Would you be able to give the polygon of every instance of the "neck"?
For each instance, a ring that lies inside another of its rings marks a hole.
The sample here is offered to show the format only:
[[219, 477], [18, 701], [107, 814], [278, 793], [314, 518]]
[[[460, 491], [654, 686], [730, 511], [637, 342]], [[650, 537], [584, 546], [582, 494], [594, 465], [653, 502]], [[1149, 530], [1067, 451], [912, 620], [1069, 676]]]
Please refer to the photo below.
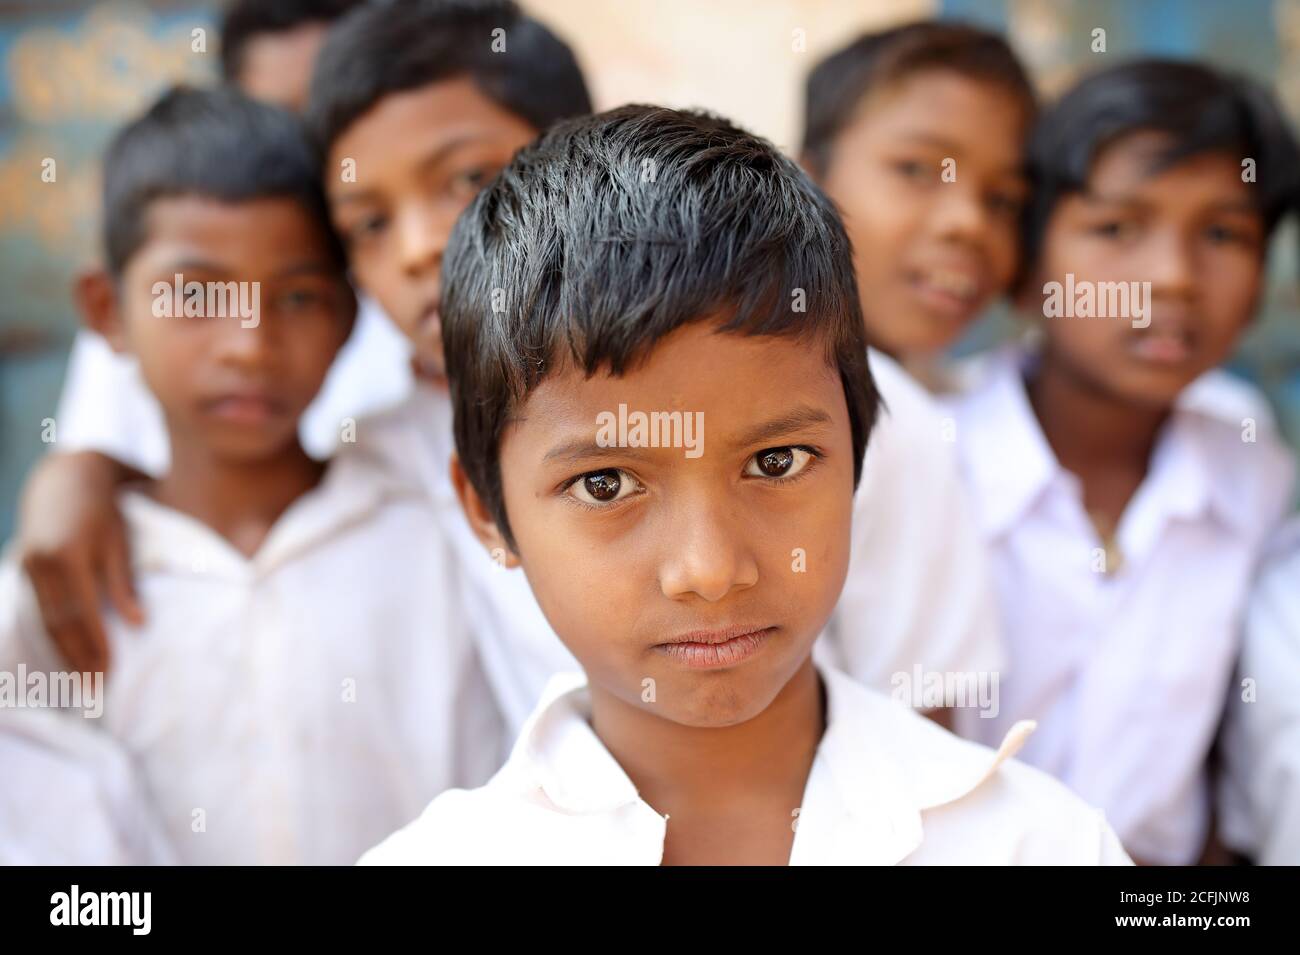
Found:
[[295, 500], [318, 483], [325, 465], [312, 459], [303, 450], [296, 439], [282, 451], [271, 456], [254, 460], [238, 460], [216, 454], [201, 442], [187, 439], [181, 429], [170, 429], [172, 461], [167, 475], [152, 486], [151, 493], [155, 499], [208, 525], [246, 556], [251, 557], [261, 545], [274, 523]]
[[432, 365], [422, 361], [417, 357], [413, 357], [411, 361], [411, 367], [415, 380], [422, 385], [444, 392], [449, 391], [449, 382], [446, 376]]
[[789, 791], [797, 806], [826, 724], [820, 679], [809, 657], [763, 713], [743, 723], [720, 727], [692, 727], [679, 724], [617, 698], [592, 685], [592, 727], [647, 802], [659, 812], [730, 804], [736, 796]]
[[1169, 408], [1138, 406], [1106, 391], [1064, 368], [1048, 351], [1044, 351], [1041, 364], [1026, 384], [1030, 403], [1046, 438], [1061, 465], [1076, 475], [1085, 476], [1100, 469], [1115, 468], [1145, 471], [1161, 427], [1169, 416]]

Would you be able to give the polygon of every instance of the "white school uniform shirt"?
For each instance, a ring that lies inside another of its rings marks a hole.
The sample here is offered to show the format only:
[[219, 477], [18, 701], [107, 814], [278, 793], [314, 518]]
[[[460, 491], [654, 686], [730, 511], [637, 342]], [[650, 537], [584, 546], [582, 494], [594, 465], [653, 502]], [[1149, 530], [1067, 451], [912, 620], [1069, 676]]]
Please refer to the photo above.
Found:
[[[1003, 655], [987, 558], [960, 481], [953, 446], [940, 408], [890, 358], [872, 351], [869, 361], [885, 403], [868, 443], [862, 479], [854, 501], [852, 552], [845, 585], [825, 640], [817, 641], [817, 660], [845, 670], [865, 684], [884, 690], [918, 664], [930, 671], [992, 672], [1002, 667]], [[504, 569], [490, 557], [468, 527], [451, 485], [448, 464], [455, 447], [448, 391], [421, 382], [404, 405], [358, 423], [356, 443], [344, 453], [363, 453], [426, 488], [437, 503], [449, 537], [465, 571], [466, 600], [488, 674], [513, 734], [517, 734], [552, 675], [580, 668], [545, 618], [521, 571]]]
[[[1194, 862], [1208, 830], [1209, 804], [1205, 765], [1237, 653], [1239, 620], [1260, 547], [1290, 501], [1294, 465], [1275, 437], [1262, 398], [1222, 372], [1210, 372], [1185, 390], [1160, 436], [1146, 477], [1126, 509], [1116, 535], [1125, 563], [1112, 577], [1093, 570], [1101, 546], [1083, 507], [1080, 482], [1059, 465], [1029, 404], [1022, 377], [1028, 358], [1012, 348], [990, 363], [986, 382], [954, 403], [959, 451], [993, 560], [1011, 666], [1000, 682], [999, 711], [992, 719], [962, 713], [960, 728], [974, 739], [994, 740], [1018, 719], [1034, 718], [1040, 726], [1021, 757], [1063, 780], [1094, 805], [1102, 806], [1131, 854], [1148, 861], [1173, 865]], [[1242, 419], [1256, 420], [1257, 441], [1243, 444]]]
[[[289, 506], [251, 560], [199, 521], [132, 491], [122, 494], [137, 585], [148, 619], [138, 630], [108, 615], [111, 662], [101, 717], [87, 721], [78, 710], [64, 714], [82, 732], [87, 722], [119, 743], [134, 758], [178, 859], [184, 863], [349, 864], [368, 846], [414, 817], [438, 791], [489, 777], [505, 755], [503, 726], [459, 610], [455, 563], [441, 546], [438, 520], [424, 495], [357, 457], [331, 463], [320, 484]], [[58, 670], [62, 666], [44, 633], [30, 585], [11, 560], [0, 575], [0, 669]]]
[[1220, 835], [1224, 843], [1265, 865], [1300, 865], [1300, 517], [1295, 517], [1279, 535], [1275, 551], [1251, 596], [1236, 682], [1231, 691], [1219, 751], [1222, 765], [1219, 783]]
[[149, 793], [140, 782], [134, 760], [116, 740], [79, 717], [72, 719], [52, 710], [0, 707], [0, 865], [113, 865], [174, 864], [175, 860]]
[[[96, 332], [81, 330], [74, 339], [58, 409], [55, 447], [62, 451], [97, 450], [157, 478], [167, 471], [170, 459], [169, 444], [161, 408], [144, 383], [134, 357], [116, 353]], [[327, 459], [339, 444], [345, 421], [399, 404], [411, 390], [410, 347], [405, 338], [370, 299], [360, 297], [357, 318], [351, 335], [339, 352], [319, 392], [302, 416], [299, 430], [304, 449], [318, 459]]]
[[[1009, 759], [1033, 724], [1017, 726], [998, 752], [957, 738], [919, 714], [834, 670], [821, 669], [828, 700], [828, 724], [813, 761], [800, 806], [790, 816], [795, 833], [790, 865], [997, 864], [1127, 864], [1129, 860], [1103, 817], [1048, 776]], [[524, 730], [504, 768], [483, 788], [444, 792], [417, 820], [361, 857], [360, 864], [517, 864], [660, 865], [670, 821], [648, 804], [590, 726], [590, 694], [582, 674], [557, 675]]]
[[884, 354], [871, 349], [868, 361], [883, 403], [868, 441], [861, 481], [854, 500], [851, 556], [845, 584], [825, 639], [817, 642], [818, 660], [845, 671], [873, 689], [892, 692], [907, 702], [917, 666], [925, 673], [995, 673], [1004, 667], [1005, 657], [990, 564], [958, 466], [951, 417], [900, 365]]

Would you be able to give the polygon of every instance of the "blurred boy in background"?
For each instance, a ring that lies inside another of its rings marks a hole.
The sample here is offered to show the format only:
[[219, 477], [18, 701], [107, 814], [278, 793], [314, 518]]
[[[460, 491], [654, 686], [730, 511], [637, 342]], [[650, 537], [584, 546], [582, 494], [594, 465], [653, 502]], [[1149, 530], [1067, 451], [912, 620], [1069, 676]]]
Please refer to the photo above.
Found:
[[994, 561], [1013, 669], [1003, 684], [1000, 715], [970, 724], [978, 738], [994, 739], [1016, 720], [1032, 715], [1041, 727], [1022, 752], [1025, 760], [1057, 775], [1107, 814], [1133, 857], [1152, 863], [1185, 864], [1198, 860], [1212, 824], [1205, 763], [1238, 651], [1238, 629], [1262, 542], [1277, 526], [1291, 499], [1293, 463], [1270, 425], [1266, 404], [1250, 386], [1213, 369], [1228, 357], [1257, 309], [1270, 237], [1294, 197], [1300, 154], [1275, 102], [1256, 86], [1197, 64], [1145, 60], [1085, 78], [1040, 118], [1027, 152], [1035, 190], [1027, 216], [1027, 270], [1019, 304], [1041, 330], [1041, 348], [1011, 348], [992, 360], [980, 385], [954, 403], [959, 451]]
[[[78, 298], [86, 322], [118, 349], [131, 352], [164, 413], [173, 455], [165, 475], [118, 488], [147, 623], [137, 630], [111, 614], [105, 622], [114, 663], [96, 727], [129, 753], [179, 862], [214, 864], [342, 864], [412, 817], [437, 791], [489, 776], [501, 758], [501, 723], [459, 608], [456, 563], [443, 546], [436, 513], [424, 493], [356, 454], [324, 464], [305, 454], [297, 426], [350, 329], [356, 305], [317, 175], [315, 157], [296, 117], [228, 90], [202, 91], [172, 90], [114, 140], [105, 159], [104, 213], [107, 268], [82, 278]], [[63, 666], [20, 568], [10, 559], [0, 578], [0, 670], [57, 673]], [[7, 746], [6, 775], [38, 772], [41, 750], [16, 765]], [[64, 806], [69, 826], [85, 825], [103, 806]], [[68, 734], [84, 733], [81, 713], [64, 713]], [[30, 826], [29, 814], [0, 819], [5, 828]]]

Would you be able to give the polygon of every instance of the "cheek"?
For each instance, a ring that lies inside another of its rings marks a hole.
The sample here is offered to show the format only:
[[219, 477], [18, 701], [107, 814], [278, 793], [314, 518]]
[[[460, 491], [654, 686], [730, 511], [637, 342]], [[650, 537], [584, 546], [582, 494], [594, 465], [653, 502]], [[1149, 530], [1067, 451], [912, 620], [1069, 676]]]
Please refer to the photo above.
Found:
[[[150, 390], [160, 396], [165, 404], [173, 404], [172, 400], [191, 391], [204, 376], [205, 357], [211, 350], [205, 330], [186, 323], [186, 319], [150, 318], [129, 329], [128, 344], [139, 365], [141, 374]], [[203, 319], [190, 319], [189, 324]]]
[[1042, 318], [1053, 352], [1069, 357], [1074, 364], [1100, 371], [1113, 362], [1115, 351], [1122, 347], [1124, 338], [1131, 333], [1129, 326], [1125, 321], [1108, 319], [1062, 318]]
[[1213, 275], [1214, 279], [1205, 283], [1202, 287], [1206, 333], [1225, 352], [1231, 350], [1236, 338], [1247, 326], [1256, 308], [1261, 289], [1261, 267], [1259, 261], [1252, 256], [1219, 263], [1205, 269], [1206, 275]]
[[319, 388], [337, 356], [338, 351], [346, 340], [342, 323], [334, 319], [322, 317], [305, 322], [291, 332], [292, 340], [286, 354], [295, 379], [305, 389], [309, 389], [313, 392]]
[[354, 255], [351, 262], [354, 277], [362, 290], [376, 300], [387, 317], [409, 338], [414, 332], [414, 320], [405, 304], [405, 286], [390, 244], [386, 243]]

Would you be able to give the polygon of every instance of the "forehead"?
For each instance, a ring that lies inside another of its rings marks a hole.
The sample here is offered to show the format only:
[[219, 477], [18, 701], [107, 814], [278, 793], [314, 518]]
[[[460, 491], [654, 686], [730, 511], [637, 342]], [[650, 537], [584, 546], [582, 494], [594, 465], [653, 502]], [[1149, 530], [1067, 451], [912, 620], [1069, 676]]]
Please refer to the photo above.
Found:
[[157, 199], [150, 203], [144, 219], [144, 240], [132, 259], [147, 259], [185, 254], [202, 254], [205, 259], [228, 261], [256, 261], [261, 265], [290, 258], [301, 259], [305, 253], [323, 253], [327, 247], [322, 225], [316, 223], [295, 199], [284, 197], [269, 197], [230, 202], [200, 196], [177, 196]]
[[534, 441], [543, 441], [556, 432], [576, 427], [590, 429], [600, 412], [617, 412], [621, 403], [632, 409], [705, 413], [710, 435], [720, 436], [800, 405], [823, 409], [835, 421], [843, 420], [847, 429], [847, 406], [837, 368], [828, 360], [824, 344], [791, 338], [718, 332], [715, 322], [698, 322], [677, 329], [653, 346], [649, 354], [619, 377], [602, 370], [589, 377], [569, 359], [564, 360], [524, 399], [509, 428]]
[[330, 148], [330, 156], [334, 165], [346, 157], [365, 157], [365, 162], [358, 160], [359, 177], [372, 178], [377, 171], [396, 169], [423, 160], [441, 147], [453, 142], [495, 144], [511, 152], [533, 139], [538, 132], [526, 121], [483, 94], [469, 76], [460, 76], [384, 96], [350, 125]]
[[1098, 194], [1166, 194], [1185, 203], [1198, 193], [1209, 192], [1237, 197], [1250, 197], [1249, 185], [1242, 178], [1241, 157], [1226, 148], [1194, 154], [1172, 165], [1159, 168], [1163, 157], [1174, 143], [1170, 134], [1152, 130], [1142, 130], [1125, 135], [1102, 147], [1092, 161], [1087, 182], [1087, 191]]
[[929, 137], [974, 155], [992, 154], [1011, 162], [1017, 161], [1029, 118], [1023, 103], [1009, 88], [994, 81], [968, 76], [951, 69], [933, 67], [916, 71], [866, 93], [858, 104], [846, 132], [865, 140], [896, 141], [910, 137]]

